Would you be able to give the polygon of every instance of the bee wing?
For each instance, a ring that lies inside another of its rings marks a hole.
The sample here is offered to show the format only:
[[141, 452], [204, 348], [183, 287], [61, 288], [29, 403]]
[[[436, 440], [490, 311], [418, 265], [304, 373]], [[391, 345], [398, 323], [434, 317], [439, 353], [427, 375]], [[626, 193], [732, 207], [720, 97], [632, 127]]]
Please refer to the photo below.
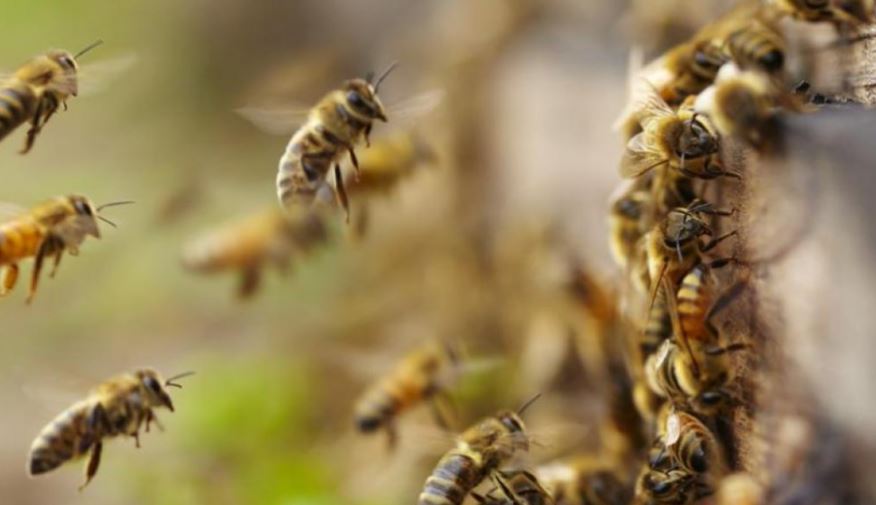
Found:
[[0, 202], [0, 223], [15, 219], [23, 215], [27, 214], [28, 210], [22, 206], [13, 203], [5, 202]]
[[391, 104], [387, 109], [387, 115], [390, 121], [394, 123], [406, 123], [427, 114], [436, 108], [444, 99], [446, 94], [443, 89], [436, 89], [424, 92]]
[[137, 55], [133, 53], [128, 53], [120, 56], [82, 65], [78, 73], [78, 96], [92, 96], [105, 91], [112, 82], [135, 65], [138, 59]]
[[299, 127], [305, 123], [310, 110], [310, 108], [302, 104], [293, 104], [282, 107], [265, 106], [263, 107], [252, 107], [248, 106], [236, 109], [234, 112], [256, 126], [259, 130], [272, 135], [290, 135], [296, 131]]
[[646, 142], [646, 136], [642, 131], [629, 140], [621, 160], [620, 171], [621, 177], [629, 179], [636, 178], [668, 161]]

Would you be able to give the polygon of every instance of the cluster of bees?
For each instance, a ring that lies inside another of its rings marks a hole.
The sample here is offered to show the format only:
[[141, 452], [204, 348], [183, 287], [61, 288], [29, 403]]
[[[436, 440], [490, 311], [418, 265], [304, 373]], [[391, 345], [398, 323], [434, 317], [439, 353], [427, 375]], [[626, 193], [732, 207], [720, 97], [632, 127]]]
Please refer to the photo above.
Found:
[[[728, 342], [712, 319], [740, 293], [740, 283], [724, 287], [715, 272], [730, 265], [750, 270], [746, 259], [717, 253], [736, 232], [717, 233], [720, 219], [734, 214], [709, 202], [705, 186], [740, 179], [743, 175], [727, 169], [721, 155], [725, 141], [736, 141], [757, 153], [769, 150], [775, 114], [812, 112], [824, 98], [811, 93], [807, 85], [793, 82], [786, 67], [788, 45], [781, 26], [787, 20], [832, 23], [840, 30], [874, 21], [873, 0], [744, 0], [739, 6], [635, 74], [631, 104], [619, 123], [628, 143], [619, 170], [629, 181], [611, 208], [611, 248], [627, 282], [622, 305], [628, 326], [625, 359], [631, 385], [626, 393], [649, 444], [626, 455], [586, 455], [529, 469], [510, 469], [517, 456], [529, 450], [531, 438], [521, 417], [537, 396], [515, 411], [501, 411], [464, 429], [427, 478], [417, 501], [421, 505], [460, 505], [469, 497], [483, 504], [687, 504], [718, 492], [720, 503], [761, 503], [764, 491], [753, 477], [735, 474], [723, 430], [736, 400], [729, 389], [735, 375], [730, 354], [748, 349], [742, 342]], [[373, 123], [392, 119], [377, 93], [394, 64], [380, 75], [351, 79], [319, 101], [290, 139], [279, 162], [276, 185], [280, 207], [245, 218], [194, 242], [184, 253], [184, 264], [196, 271], [238, 270], [241, 274], [240, 295], [255, 293], [265, 264], [286, 268], [292, 255], [326, 239], [325, 209], [342, 209], [349, 221], [351, 188], [389, 188], [427, 155], [411, 132], [377, 141], [360, 160], [354, 148], [363, 141], [369, 145]], [[152, 369], [142, 369], [106, 381], [47, 425], [32, 444], [28, 466], [31, 475], [43, 474], [76, 457], [88, 454], [85, 485], [97, 474], [104, 439], [132, 436], [138, 445], [141, 428], [148, 432], [157, 408], [174, 409], [168, 389], [189, 372], [165, 379]], [[49, 256], [57, 267], [64, 252], [75, 255], [87, 235], [99, 238], [98, 220], [113, 224], [99, 213], [117, 202], [96, 206], [82, 196], [66, 196], [49, 201], [0, 224], [0, 261], [4, 294], [15, 285], [21, 260], [35, 258], [28, 302], [35, 293], [43, 261]], [[413, 353], [364, 393], [355, 410], [355, 424], [362, 433], [384, 430], [393, 446], [399, 417], [422, 403], [432, 404], [439, 425], [450, 426], [441, 404], [450, 386], [465, 366], [465, 358], [454, 345], [431, 343]], [[31, 124], [23, 152], [28, 152], [47, 121], [77, 90], [78, 59], [94, 45], [76, 54], [54, 50], [27, 63], [0, 87], [0, 138], [26, 122]], [[348, 157], [354, 172], [346, 177], [340, 162]], [[633, 472], [619, 461], [639, 461]]]

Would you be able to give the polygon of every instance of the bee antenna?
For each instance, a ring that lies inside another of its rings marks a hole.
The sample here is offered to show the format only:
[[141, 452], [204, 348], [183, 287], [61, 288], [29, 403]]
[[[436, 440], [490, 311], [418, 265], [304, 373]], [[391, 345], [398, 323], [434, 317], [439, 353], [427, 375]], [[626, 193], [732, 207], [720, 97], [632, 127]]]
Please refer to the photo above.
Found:
[[165, 386], [181, 388], [183, 387], [173, 381], [189, 376], [193, 375], [197, 372], [193, 371], [189, 371], [179, 374], [178, 374], [169, 378], [165, 381]]
[[116, 202], [112, 202], [108, 203], [98, 206], [96, 210], [99, 212], [103, 209], [109, 207], [117, 206], [122, 205], [126, 205], [136, 203], [133, 201], [118, 201]]
[[97, 218], [105, 222], [109, 225], [113, 227], [113, 228], [117, 228], [117, 226], [115, 223], [108, 219], [102, 216], [98, 215]]
[[387, 76], [397, 67], [399, 63], [398, 61], [394, 61], [394, 62], [390, 64], [386, 70], [378, 77], [374, 84], [374, 92], [376, 93], [380, 85]]
[[74, 55], [74, 60], [79, 59], [83, 55], [95, 48], [103, 44], [105, 42], [101, 39], [99, 39], [94, 42], [90, 44], [83, 49]]
[[542, 393], [538, 393], [525, 402], [517, 411], [518, 415], [522, 416], [525, 411], [542, 396]]

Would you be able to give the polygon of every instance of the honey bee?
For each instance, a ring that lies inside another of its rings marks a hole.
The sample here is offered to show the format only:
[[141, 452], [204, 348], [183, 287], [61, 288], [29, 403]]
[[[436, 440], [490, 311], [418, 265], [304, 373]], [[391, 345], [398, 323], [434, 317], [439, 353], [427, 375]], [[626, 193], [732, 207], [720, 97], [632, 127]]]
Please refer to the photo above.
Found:
[[[783, 71], [786, 51], [784, 38], [775, 25], [762, 17], [754, 17], [743, 22], [741, 26], [726, 37], [725, 49], [730, 60], [742, 69], [754, 69], [762, 71], [770, 75], [776, 75]], [[718, 78], [717, 73], [714, 78]]]
[[630, 502], [631, 492], [626, 483], [627, 479], [614, 464], [607, 462], [605, 458], [592, 455], [574, 457], [571, 461], [554, 463], [539, 467], [536, 472], [547, 490], [553, 497], [556, 505], [623, 505]]
[[75, 256], [87, 236], [101, 238], [97, 222], [98, 218], [114, 227], [116, 225], [98, 213], [105, 208], [112, 206], [133, 203], [128, 201], [113, 202], [96, 207], [86, 197], [75, 195], [55, 198], [39, 205], [28, 211], [24, 211], [15, 217], [0, 224], [0, 266], [4, 267], [1, 296], [8, 294], [16, 285], [19, 272], [18, 262], [30, 257], [34, 257], [34, 263], [27, 303], [31, 303], [36, 291], [44, 260], [49, 257], [54, 257], [54, 265], [50, 276], [54, 277], [65, 251]]
[[675, 112], [657, 93], [653, 86], [650, 92], [643, 94], [640, 119], [642, 131], [632, 137], [627, 144], [621, 163], [620, 172], [624, 178], [637, 178], [659, 167], [665, 167], [686, 177], [705, 179], [711, 179], [722, 176], [738, 176], [723, 169], [719, 157], [719, 141], [717, 133], [707, 117], [696, 113], [690, 105], [684, 104]]
[[[762, 145], [772, 125], [770, 121], [781, 98], [773, 83], [764, 74], [754, 71], [742, 71], [734, 65], [727, 64], [721, 71], [714, 85], [697, 97], [695, 104], [695, 109], [711, 118], [718, 131], [722, 136], [732, 136], [746, 141], [753, 146]], [[788, 102], [789, 107], [796, 108], [802, 107]]]
[[282, 271], [287, 271], [293, 254], [298, 251], [304, 252], [328, 239], [323, 216], [305, 209], [296, 209], [284, 212], [274, 207], [236, 220], [192, 241], [183, 251], [183, 264], [193, 272], [212, 273], [236, 269], [240, 274], [238, 296], [243, 299], [255, 294], [261, 282], [264, 268], [270, 264]]
[[765, 503], [764, 488], [755, 479], [752, 475], [745, 473], [736, 473], [727, 476], [721, 480], [719, 487], [716, 494], [716, 502], [720, 505], [758, 505]]
[[62, 104], [66, 110], [66, 102], [69, 97], [77, 95], [79, 91], [78, 80], [79, 65], [76, 60], [102, 43], [99, 39], [74, 55], [64, 50], [53, 50], [35, 57], [23, 65], [8, 79], [0, 85], [0, 139], [5, 137], [28, 120], [31, 126], [27, 133], [25, 144], [20, 153], [24, 154], [30, 151], [41, 130]]
[[631, 182], [626, 190], [612, 203], [609, 215], [610, 241], [610, 247], [615, 263], [626, 270], [635, 257], [639, 241], [645, 230], [643, 225], [652, 201], [651, 188], [639, 182], [647, 179], [641, 178]]
[[460, 366], [460, 357], [457, 350], [450, 343], [437, 344], [431, 343], [407, 355], [390, 373], [368, 388], [362, 395], [356, 405], [354, 415], [356, 425], [361, 433], [370, 433], [382, 428], [388, 433], [390, 449], [395, 446], [397, 438], [395, 427], [395, 421], [401, 414], [423, 402], [432, 401], [433, 412], [439, 425], [448, 430], [449, 426], [438, 401]]
[[357, 173], [344, 183], [348, 185], [348, 191], [351, 195], [359, 193], [381, 193], [389, 191], [421, 165], [435, 160], [435, 154], [429, 145], [417, 134], [411, 131], [400, 131], [374, 141], [370, 147], [359, 158], [359, 167]]
[[440, 460], [431, 474], [427, 479], [423, 490], [418, 499], [418, 505], [461, 505], [472, 490], [520, 451], [529, 451], [529, 439], [525, 426], [521, 418], [522, 414], [539, 396], [536, 396], [521, 407], [516, 413], [511, 411], [501, 411], [494, 416], [483, 419], [460, 435], [456, 447], [447, 452]]
[[874, 14], [874, 0], [768, 0], [768, 4], [772, 7], [799, 20], [810, 22], [830, 22], [836, 25], [855, 25], [872, 23]]
[[[705, 477], [710, 482], [716, 482], [722, 478], [727, 471], [727, 467], [723, 449], [720, 443], [710, 429], [701, 421], [693, 415], [683, 411], [674, 410], [666, 417], [663, 439], [663, 444], [666, 456], [672, 458], [673, 463], [688, 472]], [[659, 456], [650, 464], [657, 467], [663, 466]]]
[[697, 493], [698, 482], [695, 475], [680, 469], [656, 470], [645, 465], [636, 482], [635, 501], [636, 505], [687, 505], [692, 503], [698, 498]]
[[[476, 493], [472, 493], [473, 498], [478, 502], [485, 505], [553, 505], [555, 502], [550, 493], [542, 487], [535, 475], [527, 471], [521, 470], [496, 472], [494, 477], [497, 487], [489, 491], [486, 495], [482, 496]], [[496, 496], [500, 490], [501, 494]]]
[[194, 373], [188, 372], [163, 380], [156, 370], [145, 368], [109, 379], [94, 389], [86, 399], [76, 403], [58, 416], [42, 430], [32, 444], [28, 458], [28, 472], [33, 477], [53, 470], [66, 462], [89, 453], [85, 481], [80, 487], [80, 492], [92, 479], [98, 470], [104, 440], [122, 435], [133, 437], [139, 449], [140, 428], [144, 425], [147, 433], [152, 422], [162, 428], [154, 412], [156, 408], [164, 407], [173, 412], [174, 408], [168, 391], [169, 387], [182, 387], [174, 381]]
[[387, 121], [386, 111], [378, 95], [379, 86], [395, 67], [395, 62], [375, 79], [372, 74], [365, 78], [354, 78], [344, 83], [342, 87], [326, 94], [308, 114], [305, 124], [293, 134], [279, 163], [276, 182], [279, 201], [284, 209], [296, 204], [310, 205], [327, 184], [329, 171], [334, 170], [336, 197], [348, 214], [349, 204], [340, 166], [341, 156], [348, 154], [353, 165], [358, 169], [358, 161], [354, 149], [356, 144], [363, 138], [367, 145], [374, 121]]

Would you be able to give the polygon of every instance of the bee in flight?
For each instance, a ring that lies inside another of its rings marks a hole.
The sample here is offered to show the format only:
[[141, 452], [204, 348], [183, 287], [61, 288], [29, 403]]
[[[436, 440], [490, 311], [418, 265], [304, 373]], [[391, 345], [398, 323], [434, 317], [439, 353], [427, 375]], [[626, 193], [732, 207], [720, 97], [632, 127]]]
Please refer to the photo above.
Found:
[[22, 155], [29, 152], [42, 129], [48, 121], [57, 111], [60, 106], [67, 107], [66, 102], [69, 97], [78, 95], [79, 89], [78, 73], [79, 67], [77, 60], [86, 53], [103, 43], [99, 39], [74, 55], [64, 50], [52, 50], [35, 57], [16, 70], [13, 75], [0, 85], [0, 141], [25, 122], [30, 122], [31, 126], [27, 133], [25, 144], [21, 151]]
[[520, 451], [529, 451], [529, 437], [521, 417], [523, 413], [539, 396], [527, 401], [517, 412], [502, 411], [491, 417], [483, 419], [460, 435], [456, 446], [442, 457], [427, 480], [418, 500], [418, 505], [461, 505], [474, 488], [497, 471]]
[[361, 433], [370, 433], [382, 428], [387, 432], [390, 448], [394, 448], [397, 440], [395, 421], [400, 415], [423, 402], [430, 401], [437, 422], [444, 429], [450, 428], [443, 409], [446, 389], [455, 377], [461, 366], [459, 352], [451, 343], [430, 343], [406, 356], [390, 373], [368, 388], [356, 403], [354, 416], [356, 425]]
[[54, 277], [64, 252], [68, 252], [75, 256], [87, 236], [100, 237], [98, 218], [114, 227], [116, 225], [98, 213], [106, 207], [134, 203], [127, 201], [114, 202], [95, 207], [87, 197], [75, 195], [61, 197], [57, 197], [20, 214], [4, 222], [0, 222], [0, 264], [4, 269], [0, 295], [8, 294], [14, 287], [18, 279], [19, 269], [18, 263], [27, 258], [34, 257], [34, 263], [27, 303], [31, 302], [36, 291], [44, 260], [48, 258], [54, 258], [54, 265], [50, 276]]
[[152, 422], [162, 429], [153, 409], [164, 407], [173, 412], [174, 408], [168, 391], [169, 387], [181, 387], [175, 380], [193, 374], [188, 371], [165, 380], [154, 370], [145, 368], [109, 379], [93, 390], [87, 398], [74, 404], [58, 416], [42, 430], [32, 444], [28, 458], [28, 472], [32, 477], [55, 469], [64, 463], [89, 453], [84, 483], [80, 487], [80, 492], [95, 476], [100, 463], [103, 441], [120, 435], [133, 437], [138, 448], [141, 426], [148, 432]]
[[243, 217], [195, 239], [183, 251], [183, 263], [188, 270], [204, 273], [212, 273], [236, 269], [241, 274], [238, 295], [242, 299], [252, 296], [258, 289], [266, 266], [272, 265], [283, 271], [288, 270], [292, 256], [297, 252], [305, 252], [328, 239], [323, 216], [307, 209], [295, 209], [288, 212], [273, 207], [268, 210]]

